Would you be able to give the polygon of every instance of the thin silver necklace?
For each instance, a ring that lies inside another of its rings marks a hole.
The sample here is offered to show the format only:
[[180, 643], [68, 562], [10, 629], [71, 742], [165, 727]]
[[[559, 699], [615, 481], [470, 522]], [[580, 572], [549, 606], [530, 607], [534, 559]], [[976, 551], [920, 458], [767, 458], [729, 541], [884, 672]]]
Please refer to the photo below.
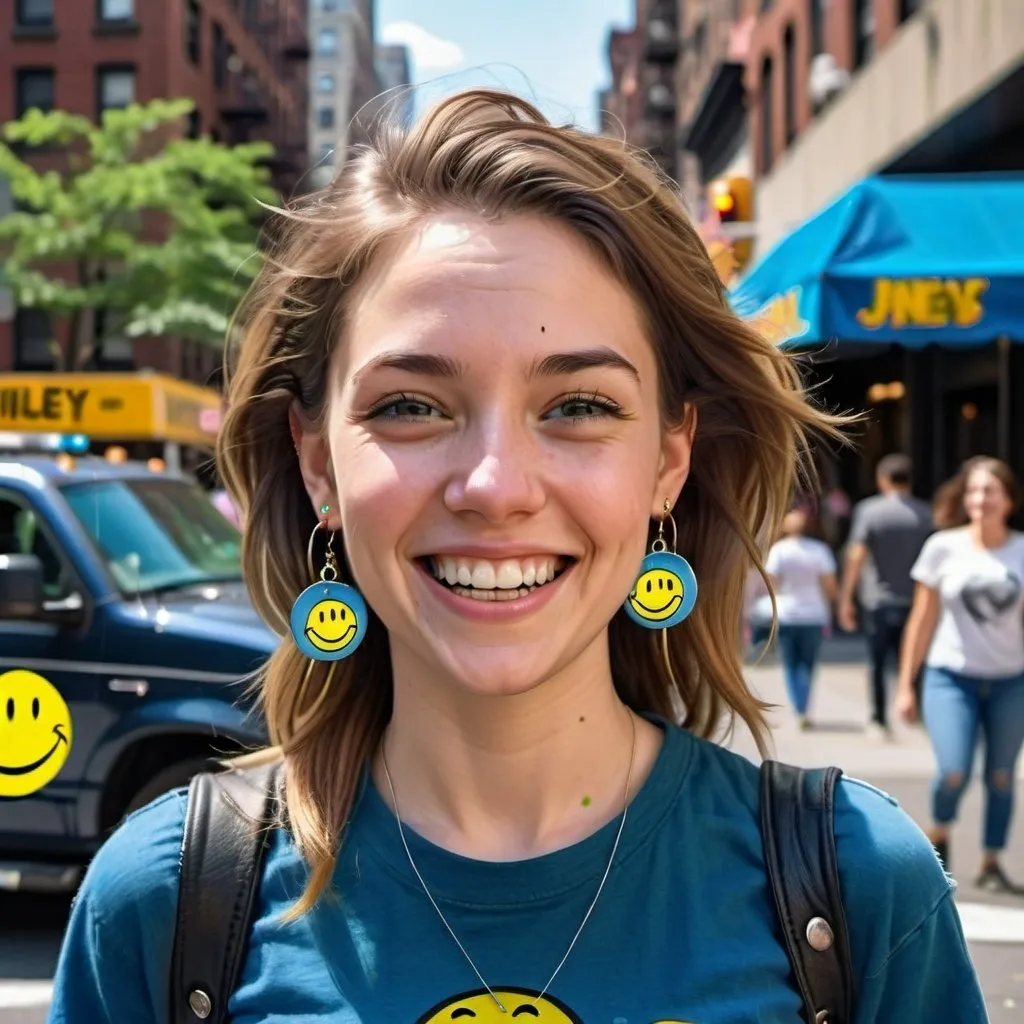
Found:
[[[544, 997], [569, 957], [596, 906], [610, 873], [624, 828], [627, 816], [636, 748], [636, 720], [634, 715], [630, 714], [632, 729], [631, 755], [626, 780], [622, 811], [619, 825], [607, 864], [595, 895], [565, 953], [541, 992], [534, 998], [535, 1005]], [[448, 922], [418, 869], [407, 842], [393, 783], [389, 771], [383, 742], [381, 748], [381, 758], [383, 770], [390, 792], [400, 838], [410, 865], [424, 892], [444, 926], [472, 969], [482, 986], [492, 998], [502, 1013], [508, 1013], [507, 1009], [493, 989], [485, 980], [471, 957]]]

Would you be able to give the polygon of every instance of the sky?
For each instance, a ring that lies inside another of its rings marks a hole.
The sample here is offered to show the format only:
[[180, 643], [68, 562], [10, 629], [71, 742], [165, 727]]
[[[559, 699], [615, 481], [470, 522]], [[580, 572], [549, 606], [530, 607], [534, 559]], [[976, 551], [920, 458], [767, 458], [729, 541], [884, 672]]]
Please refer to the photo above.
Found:
[[487, 85], [507, 89], [533, 101], [550, 118], [558, 122], [572, 122], [588, 130], [598, 129], [597, 94], [609, 81], [606, 47], [608, 28], [631, 26], [635, 0], [376, 0], [377, 36], [381, 42], [406, 43], [412, 51], [417, 110], [443, 95], [471, 86]]

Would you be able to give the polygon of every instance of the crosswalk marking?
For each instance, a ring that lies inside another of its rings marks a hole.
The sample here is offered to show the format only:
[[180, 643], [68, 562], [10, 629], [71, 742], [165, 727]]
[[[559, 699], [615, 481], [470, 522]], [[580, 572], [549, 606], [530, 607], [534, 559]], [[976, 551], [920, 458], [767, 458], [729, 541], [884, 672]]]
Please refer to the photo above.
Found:
[[19, 1009], [45, 1007], [49, 1006], [52, 996], [53, 984], [49, 981], [15, 980], [11, 981], [0, 980], [0, 1009]]
[[957, 905], [965, 937], [969, 942], [988, 943], [1024, 944], [1024, 909], [993, 905], [958, 901]]

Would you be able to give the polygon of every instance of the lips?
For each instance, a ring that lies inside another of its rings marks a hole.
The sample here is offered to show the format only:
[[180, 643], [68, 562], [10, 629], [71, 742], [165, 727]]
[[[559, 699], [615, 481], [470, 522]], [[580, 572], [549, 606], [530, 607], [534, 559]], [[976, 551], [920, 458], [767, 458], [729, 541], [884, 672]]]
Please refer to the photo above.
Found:
[[10, 776], [20, 776], [29, 774], [41, 767], [56, 753], [62, 743], [66, 746], [68, 741], [64, 734], [62, 725], [54, 725], [53, 731], [57, 738], [48, 752], [36, 761], [24, 766], [16, 766], [12, 767], [0, 765], [0, 774]]

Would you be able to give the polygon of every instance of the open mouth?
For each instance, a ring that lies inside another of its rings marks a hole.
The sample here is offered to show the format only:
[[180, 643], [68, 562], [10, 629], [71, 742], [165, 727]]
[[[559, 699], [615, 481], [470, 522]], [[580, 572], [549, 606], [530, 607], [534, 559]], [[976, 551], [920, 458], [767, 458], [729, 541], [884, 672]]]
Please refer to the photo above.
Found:
[[566, 572], [576, 561], [569, 556], [536, 556], [519, 559], [489, 560], [443, 555], [416, 559], [422, 569], [438, 583], [461, 597], [482, 601], [514, 601], [528, 596], [536, 590], [553, 582]]
[[54, 726], [53, 730], [57, 738], [48, 752], [42, 757], [27, 765], [11, 767], [0, 765], [0, 775], [17, 776], [30, 774], [44, 765], [56, 752], [62, 743], [66, 745], [67, 741], [60, 724]]

